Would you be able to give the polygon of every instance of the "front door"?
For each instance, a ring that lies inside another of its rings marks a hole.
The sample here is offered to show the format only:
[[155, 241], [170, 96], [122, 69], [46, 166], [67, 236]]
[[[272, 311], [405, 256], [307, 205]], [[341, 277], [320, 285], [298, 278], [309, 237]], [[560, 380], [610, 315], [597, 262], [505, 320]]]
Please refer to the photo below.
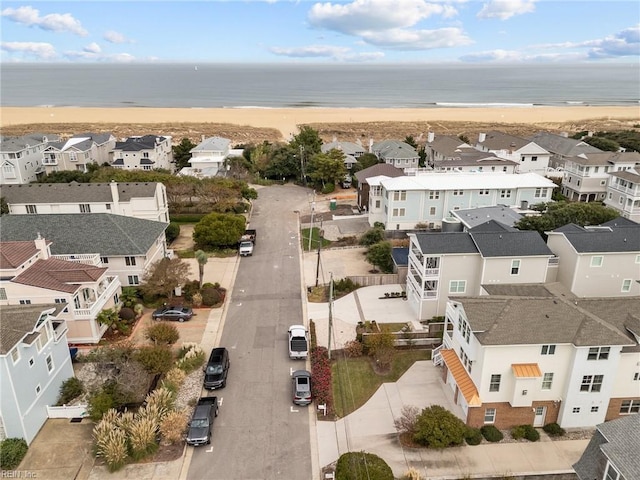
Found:
[[535, 415], [533, 425], [535, 427], [540, 427], [544, 426], [544, 422], [546, 413], [546, 407], [542, 406], [540, 406], [535, 408]]

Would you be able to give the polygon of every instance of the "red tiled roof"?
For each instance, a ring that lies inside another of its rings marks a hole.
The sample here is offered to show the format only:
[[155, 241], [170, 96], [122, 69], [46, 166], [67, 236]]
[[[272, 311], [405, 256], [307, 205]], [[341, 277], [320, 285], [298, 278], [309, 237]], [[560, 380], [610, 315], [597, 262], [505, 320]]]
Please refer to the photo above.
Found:
[[475, 385], [458, 357], [453, 349], [445, 349], [440, 352], [447, 367], [453, 376], [458, 387], [462, 393], [468, 405], [473, 406], [481, 405], [481, 401]]
[[13, 279], [13, 282], [31, 286], [70, 293], [77, 291], [80, 285], [84, 283], [91, 283], [97, 281], [108, 269], [89, 265], [51, 258], [45, 260], [38, 260], [29, 268]]
[[[8, 269], [17, 268], [30, 258], [37, 254], [38, 250], [33, 241], [7, 241], [5, 242], [0, 242], [0, 269]], [[52, 242], [48, 242], [49, 245]]]

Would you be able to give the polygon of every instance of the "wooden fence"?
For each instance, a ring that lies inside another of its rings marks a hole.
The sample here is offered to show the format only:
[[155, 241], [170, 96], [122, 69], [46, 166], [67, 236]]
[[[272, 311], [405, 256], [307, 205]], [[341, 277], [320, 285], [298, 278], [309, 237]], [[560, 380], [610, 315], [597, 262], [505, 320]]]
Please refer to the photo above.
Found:
[[396, 274], [370, 274], [372, 275], [349, 276], [345, 277], [363, 287], [370, 286], [397, 284], [401, 283], [400, 279], [400, 275]]

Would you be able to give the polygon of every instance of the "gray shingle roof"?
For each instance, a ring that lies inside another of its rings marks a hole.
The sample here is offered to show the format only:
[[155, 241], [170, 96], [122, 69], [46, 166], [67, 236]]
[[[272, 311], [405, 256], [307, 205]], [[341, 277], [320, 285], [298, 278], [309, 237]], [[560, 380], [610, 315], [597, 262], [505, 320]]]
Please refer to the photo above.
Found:
[[457, 137], [445, 135], [436, 135], [433, 141], [427, 144], [432, 150], [446, 157], [451, 156], [456, 156], [465, 151], [475, 151], [473, 147]]
[[190, 153], [195, 152], [217, 152], [226, 150], [231, 142], [229, 139], [214, 136], [206, 138], [200, 143], [195, 147], [190, 150]]
[[[114, 201], [111, 192], [111, 185], [107, 183], [82, 183], [73, 182], [69, 183], [39, 183], [16, 185], [2, 185], [2, 195], [9, 204], [55, 204], [76, 202], [80, 203], [99, 202], [109, 203]], [[133, 198], [154, 198], [158, 182], [128, 182], [126, 183], [118, 183], [118, 194], [120, 201], [128, 202]]]
[[596, 153], [601, 152], [601, 150], [586, 143], [581, 140], [577, 140], [546, 132], [540, 132], [531, 137], [531, 140], [546, 150], [552, 153], [564, 156], [575, 156], [584, 153]]
[[46, 141], [59, 141], [60, 139], [59, 135], [54, 134], [36, 133], [33, 133], [19, 137], [11, 136], [0, 136], [0, 152], [17, 152], [23, 150], [29, 146], [32, 146], [43, 143]]
[[486, 133], [485, 139], [483, 142], [479, 142], [485, 147], [491, 150], [513, 149], [518, 150], [532, 142], [533, 141], [520, 137], [519, 137], [498, 131], [490, 131]]
[[394, 140], [386, 140], [372, 145], [372, 151], [376, 153], [380, 159], [409, 159], [418, 158], [419, 156], [416, 150], [410, 145], [405, 142]]
[[393, 178], [396, 177], [403, 176], [404, 172], [392, 165], [384, 163], [378, 163], [355, 173], [355, 177], [356, 177], [359, 183], [365, 183], [367, 178], [375, 177], [382, 175]]
[[127, 138], [125, 141], [117, 142], [116, 141], [115, 150], [130, 151], [153, 150], [155, 147], [157, 142], [162, 142], [166, 140], [166, 137], [153, 135], [146, 135], [139, 137], [133, 137]]
[[635, 183], [640, 183], [640, 174], [630, 170], [624, 170], [626, 171], [622, 171], [610, 172], [610, 175], [616, 177]]
[[[603, 318], [594, 313], [599, 310], [590, 305], [586, 304], [584, 309], [581, 303], [576, 304], [559, 297], [470, 297], [466, 298], [456, 297], [456, 301], [462, 303], [468, 320], [480, 343], [484, 345], [514, 345], [537, 344], [572, 344], [578, 346], [626, 345], [636, 348], [637, 344], [627, 332], [623, 332], [612, 322], [608, 313]], [[627, 313], [640, 311], [640, 298], [616, 298], [617, 309]], [[610, 304], [609, 299], [598, 299], [591, 302]]]
[[336, 141], [332, 141], [321, 146], [321, 152], [326, 153], [333, 149], [341, 150], [345, 155], [349, 155], [358, 156], [365, 152], [365, 148], [361, 145], [352, 142]]
[[500, 232], [517, 231], [517, 229], [495, 220], [489, 220], [479, 224], [469, 229], [470, 232], [477, 233], [496, 232]]
[[459, 210], [452, 212], [454, 217], [459, 218], [464, 225], [468, 228], [472, 228], [492, 220], [503, 224], [511, 226], [518, 222], [523, 217], [513, 209], [505, 205], [492, 206]]
[[486, 285], [482, 285], [483, 289], [490, 295], [502, 296], [525, 297], [550, 297], [554, 295], [543, 285], [537, 284], [490, 284]]
[[3, 306], [0, 312], [0, 354], [6, 354], [19, 342], [28, 334], [33, 331], [43, 311], [55, 309], [53, 316], [66, 306], [66, 304], [41, 304], [37, 305], [9, 305]]
[[640, 224], [622, 226], [606, 225], [604, 229], [591, 230], [573, 224], [569, 224], [553, 231], [563, 233], [569, 242], [578, 253], [595, 253], [618, 252], [640, 252]]
[[471, 237], [467, 232], [443, 232], [441, 233], [417, 233], [416, 237], [421, 249], [424, 254], [448, 254], [471, 253], [478, 253], [478, 250]]
[[537, 231], [513, 231], [511, 232], [469, 232], [478, 249], [483, 257], [512, 257], [544, 255], [553, 256], [553, 254]]
[[144, 255], [164, 231], [168, 224], [149, 220], [104, 213], [94, 214], [61, 214], [39, 215], [5, 215], [0, 218], [0, 241], [16, 241], [33, 240], [39, 234], [48, 241], [52, 241], [51, 254], [72, 254], [95, 253], [105, 256], [127, 256]]
[[478, 167], [495, 166], [514, 166], [519, 164], [514, 161], [498, 157], [487, 152], [482, 152], [476, 150], [472, 151], [466, 151], [456, 154], [450, 158], [443, 160], [438, 160], [434, 161], [434, 167], [441, 167], [470, 166]]

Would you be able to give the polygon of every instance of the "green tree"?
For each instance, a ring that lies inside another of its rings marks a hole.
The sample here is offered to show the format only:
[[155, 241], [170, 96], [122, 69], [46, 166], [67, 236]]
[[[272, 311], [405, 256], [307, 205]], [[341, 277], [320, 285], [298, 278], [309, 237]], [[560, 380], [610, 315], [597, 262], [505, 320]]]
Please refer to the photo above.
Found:
[[165, 257], [152, 264], [145, 273], [139, 288], [145, 295], [154, 295], [165, 296], [169, 299], [172, 299], [174, 290], [178, 287], [186, 284], [189, 280], [190, 268], [188, 264], [179, 258], [175, 257], [170, 259]]
[[336, 464], [336, 480], [394, 480], [393, 472], [387, 463], [381, 458], [374, 454], [363, 452], [349, 452], [341, 455]]
[[290, 145], [295, 151], [300, 151], [300, 147], [303, 147], [303, 152], [305, 159], [310, 158], [315, 154], [321, 153], [321, 147], [323, 143], [318, 131], [308, 126], [302, 126], [298, 134], [293, 136], [292, 140], [290, 141]]
[[365, 153], [359, 157], [356, 163], [353, 168], [354, 173], [358, 171], [363, 170], [379, 163], [380, 163], [378, 158], [375, 154], [371, 153]]
[[383, 241], [370, 246], [366, 254], [366, 260], [375, 267], [377, 266], [384, 273], [393, 273], [393, 263], [391, 254], [392, 252], [392, 247], [391, 243], [387, 241]]
[[368, 348], [368, 352], [369, 356], [373, 357], [379, 367], [385, 369], [390, 366], [393, 358], [395, 343], [395, 336], [389, 332], [376, 334], [367, 336], [367, 340], [366, 344]]
[[590, 137], [588, 136], [581, 140], [592, 146], [601, 150], [606, 151], [616, 152], [620, 149], [620, 145], [615, 141], [608, 138], [597, 136]]
[[246, 227], [246, 220], [244, 216], [235, 214], [210, 213], [202, 218], [194, 227], [193, 239], [199, 248], [215, 248], [236, 246]]
[[90, 183], [92, 175], [78, 170], [63, 170], [61, 171], [53, 172], [49, 174], [44, 176], [38, 180], [38, 183], [69, 183], [73, 182], [82, 183]]
[[120, 318], [119, 313], [114, 309], [110, 308], [108, 309], [104, 309], [98, 314], [97, 319], [98, 323], [106, 326], [112, 330], [116, 332], [121, 332], [127, 334], [130, 328], [124, 320]]
[[311, 179], [322, 184], [323, 188], [327, 184], [334, 184], [338, 181], [342, 180], [347, 173], [344, 163], [344, 155], [337, 150], [333, 150], [327, 154], [323, 153], [314, 155], [309, 163], [307, 173]]
[[521, 230], [536, 230], [546, 239], [546, 232], [571, 223], [581, 226], [590, 225], [598, 225], [617, 218], [620, 214], [615, 210], [595, 202], [558, 202], [554, 203], [542, 204], [535, 207], [544, 213], [539, 216], [530, 216], [524, 217], [514, 225]]
[[187, 138], [183, 138], [179, 144], [172, 146], [173, 156], [175, 163], [176, 170], [179, 170], [185, 167], [189, 167], [189, 161], [192, 156], [190, 151], [197, 146], [191, 140]]
[[439, 405], [433, 405], [422, 410], [417, 419], [416, 426], [416, 431], [412, 439], [417, 443], [432, 448], [444, 448], [454, 446], [462, 445], [467, 428], [464, 422], [455, 416], [455, 415]]
[[301, 165], [296, 151], [290, 145], [283, 145], [277, 147], [272, 150], [269, 163], [263, 174], [269, 178], [278, 179], [295, 179], [300, 177], [301, 173]]
[[370, 246], [380, 242], [384, 241], [385, 237], [385, 233], [384, 228], [377, 227], [373, 227], [366, 231], [362, 236], [359, 241], [360, 245], [366, 246]]
[[204, 272], [204, 268], [208, 261], [208, 255], [202, 250], [197, 250], [194, 255], [198, 263], [199, 269], [199, 284], [201, 290], [203, 285]]

